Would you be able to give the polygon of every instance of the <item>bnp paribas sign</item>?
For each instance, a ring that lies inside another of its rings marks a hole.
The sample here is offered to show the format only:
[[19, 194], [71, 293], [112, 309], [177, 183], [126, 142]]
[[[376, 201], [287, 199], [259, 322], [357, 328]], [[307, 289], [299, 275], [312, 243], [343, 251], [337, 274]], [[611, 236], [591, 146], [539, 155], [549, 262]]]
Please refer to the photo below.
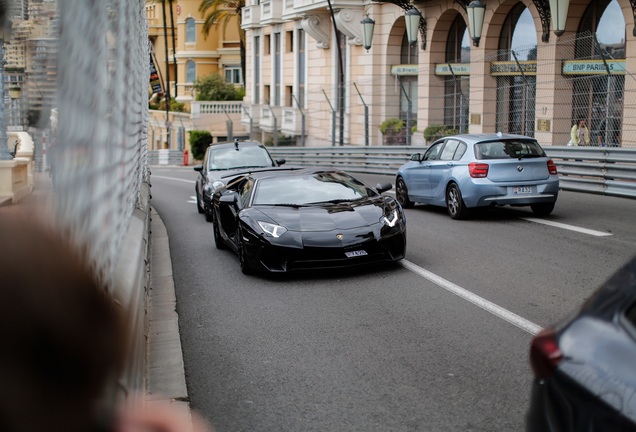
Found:
[[604, 62], [603, 60], [576, 60], [564, 61], [562, 72], [565, 75], [605, 75], [609, 74], [616, 75], [625, 75], [625, 59], [620, 59], [618, 60], [608, 60]]

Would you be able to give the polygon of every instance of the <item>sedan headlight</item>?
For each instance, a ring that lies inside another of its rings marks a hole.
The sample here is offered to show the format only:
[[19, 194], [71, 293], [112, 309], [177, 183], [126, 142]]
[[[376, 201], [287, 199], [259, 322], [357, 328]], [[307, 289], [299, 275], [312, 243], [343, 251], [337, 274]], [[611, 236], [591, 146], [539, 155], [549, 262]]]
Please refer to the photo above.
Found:
[[217, 180], [212, 183], [213, 192], [214, 191], [215, 191], [224, 186], [225, 186], [224, 182], [220, 180]]
[[265, 233], [277, 238], [284, 234], [287, 230], [285, 227], [266, 222], [260, 221], [258, 221], [258, 223], [261, 228]]
[[399, 217], [398, 213], [396, 209], [393, 209], [389, 214], [382, 217], [382, 222], [384, 222], [387, 226], [391, 227], [395, 226], [399, 219]]

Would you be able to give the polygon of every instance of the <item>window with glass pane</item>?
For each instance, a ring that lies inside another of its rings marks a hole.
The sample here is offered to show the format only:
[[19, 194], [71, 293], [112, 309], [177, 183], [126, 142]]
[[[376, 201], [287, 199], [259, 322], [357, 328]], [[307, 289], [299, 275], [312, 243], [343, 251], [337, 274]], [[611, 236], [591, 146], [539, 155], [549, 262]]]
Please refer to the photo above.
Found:
[[186, 43], [192, 43], [196, 41], [196, 27], [195, 20], [192, 18], [187, 18], [186, 21]]
[[188, 60], [186, 63], [186, 82], [191, 83], [193, 83], [196, 79], [196, 63], [192, 60]]

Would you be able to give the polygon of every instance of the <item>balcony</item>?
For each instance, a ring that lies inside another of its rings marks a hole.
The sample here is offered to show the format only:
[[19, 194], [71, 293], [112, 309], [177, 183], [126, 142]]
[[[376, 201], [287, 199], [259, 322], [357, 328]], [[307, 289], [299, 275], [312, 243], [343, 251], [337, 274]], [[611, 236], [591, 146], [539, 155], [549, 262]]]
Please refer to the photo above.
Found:
[[244, 104], [243, 109], [241, 116], [241, 122], [244, 126], [249, 127], [250, 125], [250, 119], [252, 122], [252, 127], [258, 127], [260, 123], [261, 107], [260, 105], [256, 105]]
[[242, 29], [251, 29], [260, 27], [260, 21], [261, 5], [251, 5], [243, 7], [242, 12], [242, 18], [241, 25]]
[[[327, 0], [283, 0], [285, 11], [285, 18], [290, 14], [295, 14], [299, 15], [303, 13], [314, 11], [323, 11], [329, 8]], [[354, 9], [361, 9], [361, 4], [360, 0], [332, 0], [331, 3], [334, 10], [351, 8]], [[276, 2], [280, 4], [280, 0]]]
[[297, 108], [289, 107], [283, 107], [282, 110], [282, 121], [280, 127], [282, 133], [286, 135], [290, 135], [297, 136], [302, 134], [302, 116], [301, 112]]
[[261, 25], [268, 25], [280, 23], [282, 22], [282, 16], [283, 2], [279, 0], [274, 0], [270, 1], [263, 1], [261, 4]]
[[277, 106], [261, 105], [260, 116], [260, 128], [267, 132], [272, 132], [276, 129], [280, 130], [281, 126], [282, 119], [281, 112], [281, 107]]
[[304, 16], [300, 11], [296, 9], [295, 5], [300, 2], [297, 0], [284, 0], [283, 2], [282, 19], [285, 21], [300, 19]]

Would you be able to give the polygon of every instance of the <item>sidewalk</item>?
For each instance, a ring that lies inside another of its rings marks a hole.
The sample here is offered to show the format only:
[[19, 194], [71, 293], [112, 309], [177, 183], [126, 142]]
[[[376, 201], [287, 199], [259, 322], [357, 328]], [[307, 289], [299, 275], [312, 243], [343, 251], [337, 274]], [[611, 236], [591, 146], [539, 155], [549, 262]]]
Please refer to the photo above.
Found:
[[[172, 268], [167, 231], [158, 213], [151, 206], [150, 211], [151, 220], [150, 225], [150, 285], [147, 293], [146, 312], [148, 329], [145, 379], [148, 404], [161, 403], [176, 406], [191, 423], [189, 400], [185, 380], [184, 365], [179, 330]], [[52, 189], [51, 180], [47, 173], [35, 173], [33, 192], [16, 204], [12, 204], [10, 200], [0, 202], [0, 214], [25, 211], [30, 215], [40, 215], [50, 210]]]

